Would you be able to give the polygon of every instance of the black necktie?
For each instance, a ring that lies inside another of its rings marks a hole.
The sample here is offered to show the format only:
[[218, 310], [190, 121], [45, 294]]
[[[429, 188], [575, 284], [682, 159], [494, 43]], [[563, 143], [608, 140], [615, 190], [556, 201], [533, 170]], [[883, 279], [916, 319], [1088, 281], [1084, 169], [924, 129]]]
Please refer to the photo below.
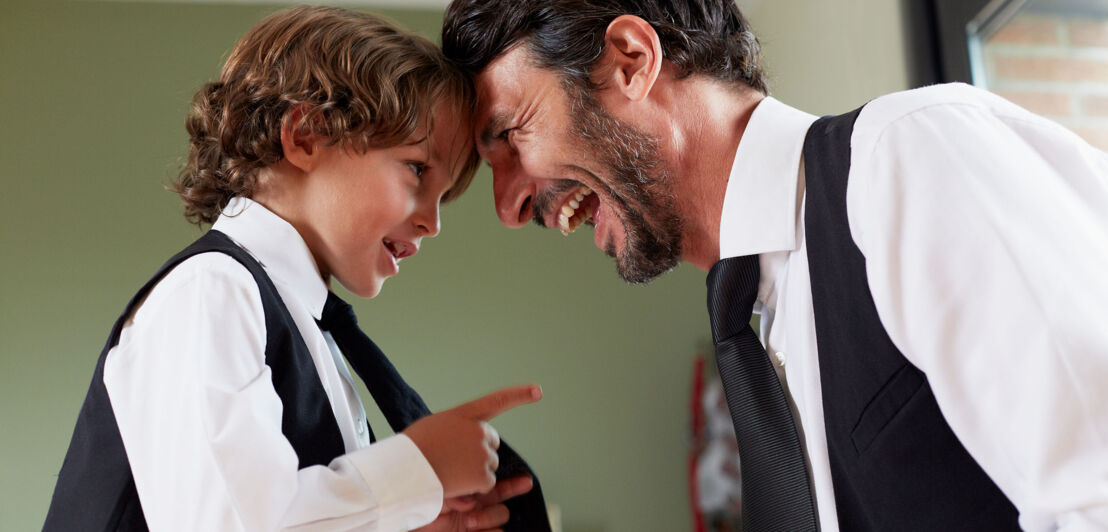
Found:
[[373, 341], [361, 331], [357, 324], [357, 319], [351, 306], [333, 293], [329, 292], [319, 323], [320, 328], [330, 333], [349, 364], [363, 381], [394, 432], [399, 432], [420, 418], [431, 412], [422, 399], [402, 378], [388, 359]]
[[714, 265], [708, 275], [708, 306], [719, 371], [738, 440], [742, 482], [742, 513], [744, 529], [757, 532], [773, 530], [790, 531], [817, 530], [816, 518], [807, 469], [794, 422], [781, 385], [762, 345], [749, 323], [757, 293], [760, 272], [758, 255], [724, 259]]
[[[329, 292], [319, 323], [320, 328], [330, 333], [349, 364], [363, 381], [394, 432], [399, 433], [421, 417], [428, 415], [430, 411], [420, 396], [406, 383], [376, 344], [357, 327], [357, 320], [351, 306], [333, 293]], [[499, 465], [496, 474], [498, 480], [526, 474], [532, 476], [533, 488], [529, 493], [513, 498], [506, 502], [510, 512], [510, 521], [502, 528], [506, 531], [533, 532], [550, 531], [550, 526], [547, 519], [545, 505], [538, 479], [523, 459], [503, 441], [498, 449]]]

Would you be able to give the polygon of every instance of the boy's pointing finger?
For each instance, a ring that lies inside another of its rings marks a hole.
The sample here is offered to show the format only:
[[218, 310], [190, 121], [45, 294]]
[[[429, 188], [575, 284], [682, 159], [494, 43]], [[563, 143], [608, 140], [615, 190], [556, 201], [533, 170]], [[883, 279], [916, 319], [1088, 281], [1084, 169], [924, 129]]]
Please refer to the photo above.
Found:
[[456, 411], [472, 419], [484, 421], [488, 421], [512, 408], [536, 402], [542, 398], [541, 388], [536, 385], [524, 385], [499, 390], [469, 402], [463, 404], [455, 408]]

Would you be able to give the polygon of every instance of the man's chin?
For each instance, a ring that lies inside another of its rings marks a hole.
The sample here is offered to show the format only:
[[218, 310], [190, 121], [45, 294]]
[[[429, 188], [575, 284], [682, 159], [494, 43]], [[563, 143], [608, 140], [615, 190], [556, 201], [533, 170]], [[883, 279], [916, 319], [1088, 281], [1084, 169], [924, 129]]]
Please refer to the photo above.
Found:
[[617, 274], [626, 282], [632, 284], [648, 284], [662, 275], [674, 269], [679, 263], [679, 259], [675, 257], [661, 256], [653, 258], [648, 258], [641, 255], [630, 257], [631, 253], [621, 253], [617, 255], [613, 249], [609, 249], [605, 252], [616, 259]]

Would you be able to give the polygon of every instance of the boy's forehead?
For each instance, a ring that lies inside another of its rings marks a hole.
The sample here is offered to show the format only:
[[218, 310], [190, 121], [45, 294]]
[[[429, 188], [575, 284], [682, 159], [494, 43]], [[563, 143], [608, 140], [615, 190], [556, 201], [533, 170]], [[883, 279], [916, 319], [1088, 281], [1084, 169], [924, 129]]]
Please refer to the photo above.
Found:
[[427, 140], [431, 158], [441, 161], [454, 160], [460, 153], [464, 153], [473, 142], [471, 121], [472, 117], [470, 113], [462, 109], [460, 105], [452, 105], [447, 102], [442, 102], [435, 107], [431, 134]]

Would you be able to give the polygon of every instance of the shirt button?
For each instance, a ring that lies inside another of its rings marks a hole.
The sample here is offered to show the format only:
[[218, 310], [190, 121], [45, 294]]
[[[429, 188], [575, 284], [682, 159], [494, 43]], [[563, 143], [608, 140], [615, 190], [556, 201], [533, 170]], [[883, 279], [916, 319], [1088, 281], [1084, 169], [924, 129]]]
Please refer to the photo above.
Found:
[[786, 357], [785, 353], [779, 351], [777, 352], [776, 352], [775, 356], [780, 366], [784, 367], [786, 362]]
[[364, 434], [365, 430], [365, 426], [364, 423], [359, 422], [357, 425], [357, 430], [358, 434]]

